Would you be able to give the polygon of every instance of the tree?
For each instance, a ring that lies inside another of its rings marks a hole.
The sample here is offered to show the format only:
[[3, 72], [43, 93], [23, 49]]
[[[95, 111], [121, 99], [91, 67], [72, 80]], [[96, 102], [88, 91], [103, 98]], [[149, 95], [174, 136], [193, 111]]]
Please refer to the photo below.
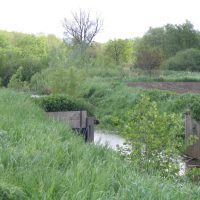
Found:
[[187, 49], [185, 50], [179, 51], [173, 56], [168, 59], [163, 63], [163, 67], [170, 70], [180, 71], [178, 70], [196, 71], [200, 71], [200, 50], [192, 48], [191, 49]]
[[187, 20], [186, 21], [186, 22], [178, 25], [168, 24], [162, 27], [154, 28], [150, 28], [146, 34], [145, 34], [140, 43], [140, 47], [141, 46], [160, 49], [159, 50], [163, 53], [164, 58], [167, 59], [172, 56], [174, 56], [176, 52], [187, 49], [192, 48], [200, 48], [199, 33], [197, 30], [195, 30], [193, 25]]
[[129, 40], [125, 40], [119, 39], [117, 40], [111, 40], [107, 43], [105, 51], [106, 55], [112, 60], [113, 60], [115, 64], [119, 64], [130, 63], [132, 61], [133, 47], [133, 41]]
[[150, 76], [152, 75], [153, 70], [159, 69], [159, 68], [161, 65], [163, 58], [162, 54], [159, 49], [153, 48], [141, 48], [137, 53], [135, 67], [140, 68], [147, 71]]
[[63, 24], [63, 26], [65, 30], [64, 34], [65, 36], [65, 40], [73, 45], [91, 45], [92, 41], [93, 43], [94, 38], [99, 32], [101, 29], [103, 24], [102, 20], [98, 17], [94, 18], [96, 19], [91, 19], [90, 12], [86, 12], [82, 10], [79, 10], [79, 12], [73, 12], [72, 14], [72, 18], [73, 19], [69, 20], [65, 18]]
[[13, 88], [17, 90], [20, 90], [29, 91], [29, 89], [28, 82], [23, 80], [23, 76], [22, 74], [23, 68], [20, 66], [17, 70], [16, 72], [11, 78], [8, 85], [9, 88]]

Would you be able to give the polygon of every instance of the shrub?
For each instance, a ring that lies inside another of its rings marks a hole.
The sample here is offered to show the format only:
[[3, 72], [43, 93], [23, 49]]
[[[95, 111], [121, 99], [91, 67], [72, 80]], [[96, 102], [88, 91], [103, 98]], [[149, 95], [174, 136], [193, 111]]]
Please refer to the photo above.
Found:
[[200, 98], [195, 98], [193, 102], [191, 102], [190, 106], [190, 110], [193, 118], [197, 120], [198, 121], [200, 121]]
[[164, 113], [159, 111], [158, 107], [156, 102], [151, 102], [149, 97], [145, 96], [142, 96], [141, 100], [135, 107], [133, 111], [129, 112], [128, 119], [126, 124], [124, 128], [124, 133], [128, 141], [131, 145], [133, 150], [132, 149], [131, 155], [133, 159], [140, 159], [143, 167], [147, 169], [151, 169], [151, 167], [160, 169], [161, 173], [165, 176], [169, 174], [177, 174], [179, 167], [175, 161], [181, 153], [183, 145], [182, 132], [183, 134], [183, 123], [182, 118], [180, 114], [170, 113]]
[[170, 70], [176, 70], [178, 71], [183, 70], [196, 71], [200, 71], [200, 50], [195, 49], [191, 48], [192, 49], [188, 49], [177, 52], [175, 56], [171, 57], [167, 60], [166, 60], [163, 65], [165, 69], [166, 68]]
[[200, 96], [196, 94], [184, 94], [182, 95], [178, 95], [172, 99], [168, 102], [169, 105], [165, 107], [170, 111], [173, 112], [183, 112], [181, 113], [190, 112], [192, 116], [192, 117], [198, 121], [200, 121]]
[[91, 115], [93, 115], [94, 111], [94, 107], [90, 104], [81, 99], [76, 99], [70, 96], [64, 95], [51, 95], [42, 97], [38, 98], [35, 98], [35, 102], [41, 106], [45, 111], [49, 112], [68, 111], [72, 111], [85, 110]]

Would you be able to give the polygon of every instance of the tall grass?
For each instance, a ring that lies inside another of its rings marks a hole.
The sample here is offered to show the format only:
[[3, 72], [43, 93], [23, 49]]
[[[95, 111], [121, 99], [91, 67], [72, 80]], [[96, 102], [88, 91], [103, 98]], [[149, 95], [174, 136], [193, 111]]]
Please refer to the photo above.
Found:
[[65, 124], [56, 122], [47, 118], [46, 114], [35, 105], [28, 96], [10, 91], [6, 90], [0, 90], [0, 199], [12, 200], [35, 199], [44, 199], [53, 200], [57, 199], [80, 200], [113, 200], [154, 199], [198, 199], [200, 193], [200, 189], [196, 186], [185, 183], [174, 182], [162, 179], [158, 176], [143, 174], [139, 173], [139, 168], [136, 164], [121, 159], [118, 154], [108, 149], [90, 144], [85, 144], [81, 137], [75, 135], [71, 131]]

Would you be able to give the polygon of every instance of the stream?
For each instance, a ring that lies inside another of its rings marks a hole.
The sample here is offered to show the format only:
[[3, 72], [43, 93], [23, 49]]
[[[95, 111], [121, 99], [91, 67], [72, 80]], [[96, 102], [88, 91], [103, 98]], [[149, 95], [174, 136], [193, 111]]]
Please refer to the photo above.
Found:
[[100, 130], [96, 130], [94, 134], [94, 140], [95, 144], [104, 145], [105, 145], [115, 150], [119, 149], [117, 148], [120, 147], [125, 147], [124, 142], [125, 144], [125, 139], [118, 135], [117, 134], [104, 132]]
[[[107, 133], [106, 131], [96, 130], [94, 133], [94, 143], [100, 145], [105, 145], [114, 150], [118, 150], [118, 147], [122, 147], [126, 148], [128, 146], [123, 143], [125, 143], [125, 139], [122, 137], [114, 133]], [[180, 159], [179, 163], [180, 169], [179, 174], [180, 176], [185, 174], [186, 166], [185, 162]]]

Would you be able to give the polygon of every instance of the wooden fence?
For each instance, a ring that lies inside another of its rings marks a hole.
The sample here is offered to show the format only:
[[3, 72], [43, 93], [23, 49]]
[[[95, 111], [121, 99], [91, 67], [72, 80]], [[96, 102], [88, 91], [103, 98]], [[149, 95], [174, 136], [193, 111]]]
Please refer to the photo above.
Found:
[[69, 124], [73, 130], [79, 133], [83, 134], [84, 137], [86, 142], [93, 142], [94, 140], [94, 118], [90, 117], [87, 117], [87, 111], [69, 111], [65, 112], [47, 112], [48, 116], [53, 118], [53, 119], [65, 122]]

